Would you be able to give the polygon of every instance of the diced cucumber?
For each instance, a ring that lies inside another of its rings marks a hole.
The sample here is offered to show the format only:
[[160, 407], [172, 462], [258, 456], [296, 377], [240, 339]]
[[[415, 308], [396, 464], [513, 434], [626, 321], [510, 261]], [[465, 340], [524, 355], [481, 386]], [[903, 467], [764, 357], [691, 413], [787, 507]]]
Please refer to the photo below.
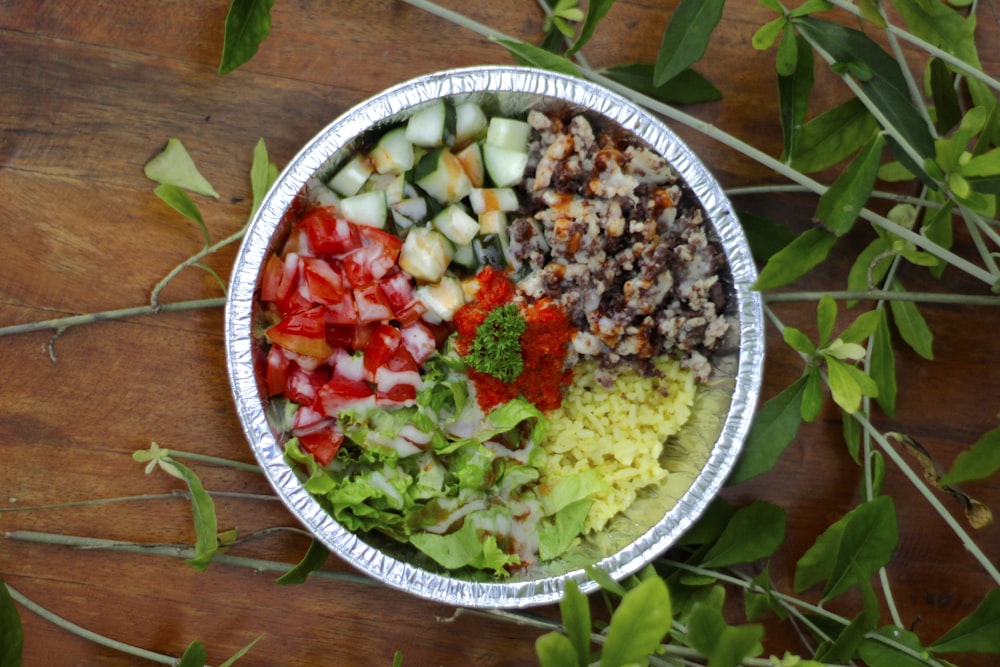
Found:
[[491, 234], [487, 236], [478, 237], [473, 241], [472, 246], [480, 266], [490, 265], [498, 267], [508, 267], [508, 262], [502, 246], [496, 234]]
[[480, 234], [484, 235], [491, 234], [499, 234], [508, 235], [508, 230], [507, 217], [505, 211], [495, 210], [489, 210], [478, 214], [479, 230]]
[[369, 178], [361, 192], [380, 191], [385, 193], [387, 205], [391, 206], [397, 202], [404, 198], [404, 174], [384, 174], [374, 173]]
[[341, 199], [326, 183], [315, 177], [308, 179], [307, 188], [310, 198], [318, 207], [330, 207], [339, 208]]
[[454, 203], [469, 195], [472, 189], [472, 184], [461, 163], [455, 155], [446, 147], [439, 147], [425, 155], [414, 169], [414, 183], [438, 201], [444, 203]]
[[471, 101], [467, 101], [455, 105], [455, 146], [461, 146], [482, 138], [488, 126], [488, 120], [485, 113], [479, 104]]
[[487, 143], [483, 147], [483, 156], [486, 171], [495, 187], [510, 187], [520, 182], [523, 177], [528, 161], [528, 152], [515, 150]]
[[431, 103], [411, 116], [407, 122], [405, 133], [407, 140], [416, 146], [433, 147], [445, 144], [449, 138], [454, 137], [455, 119], [455, 107], [442, 98]]
[[479, 265], [478, 255], [472, 245], [457, 245], [452, 260], [452, 264], [456, 264], [469, 269], [476, 269]]
[[477, 142], [473, 142], [457, 153], [456, 156], [461, 163], [473, 187], [483, 187], [485, 183], [485, 169], [483, 159], [481, 143]]
[[428, 311], [423, 317], [428, 320], [430, 315], [441, 321], [451, 321], [456, 313], [465, 303], [465, 295], [459, 280], [452, 276], [443, 276], [438, 284], [422, 285], [415, 290], [415, 296], [427, 307]]
[[478, 214], [487, 211], [498, 211], [509, 212], [516, 211], [519, 207], [518, 197], [514, 189], [509, 187], [501, 188], [475, 188], [470, 192], [469, 199], [473, 212]]
[[414, 164], [414, 157], [413, 144], [407, 137], [407, 127], [399, 127], [385, 133], [379, 140], [375, 147], [369, 153], [374, 169], [381, 174], [399, 174], [412, 168]]
[[346, 219], [355, 223], [380, 228], [384, 228], [387, 218], [386, 192], [379, 190], [374, 190], [342, 199], [339, 208], [340, 212]]
[[527, 152], [532, 128], [527, 122], [515, 119], [496, 116], [490, 120], [487, 130], [486, 144], [519, 152]]
[[330, 188], [343, 197], [349, 197], [358, 193], [364, 185], [374, 169], [370, 159], [365, 155], [357, 155], [344, 165], [328, 182]]
[[454, 249], [450, 241], [442, 234], [436, 230], [424, 227], [414, 227], [408, 233], [401, 249], [398, 262], [401, 268], [418, 281], [426, 283], [437, 283], [445, 273], [454, 253]]
[[407, 229], [426, 220], [428, 213], [427, 201], [422, 197], [409, 197], [390, 205], [394, 221], [398, 228]]
[[479, 231], [479, 222], [467, 213], [458, 205], [452, 204], [436, 215], [432, 221], [432, 225], [454, 243], [460, 246], [469, 244]]

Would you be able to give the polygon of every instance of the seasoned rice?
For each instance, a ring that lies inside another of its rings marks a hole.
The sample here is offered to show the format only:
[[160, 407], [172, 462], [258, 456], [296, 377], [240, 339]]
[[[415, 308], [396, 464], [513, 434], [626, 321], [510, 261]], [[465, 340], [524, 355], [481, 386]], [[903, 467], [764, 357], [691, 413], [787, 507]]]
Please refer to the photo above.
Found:
[[635, 372], [621, 372], [608, 387], [603, 384], [596, 362], [582, 363], [574, 369], [574, 377], [559, 408], [546, 413], [550, 423], [545, 448], [548, 454], [541, 470], [541, 482], [554, 484], [574, 473], [598, 468], [603, 479], [609, 482], [607, 489], [592, 496], [595, 501], [586, 520], [585, 531], [599, 531], [617, 514], [626, 510], [635, 501], [640, 490], [647, 486], [659, 483], [669, 474], [660, 461], [665, 440], [679, 431], [690, 415], [696, 389], [694, 373], [681, 367], [680, 362], [663, 356], [654, 363], [660, 376], [645, 376]]

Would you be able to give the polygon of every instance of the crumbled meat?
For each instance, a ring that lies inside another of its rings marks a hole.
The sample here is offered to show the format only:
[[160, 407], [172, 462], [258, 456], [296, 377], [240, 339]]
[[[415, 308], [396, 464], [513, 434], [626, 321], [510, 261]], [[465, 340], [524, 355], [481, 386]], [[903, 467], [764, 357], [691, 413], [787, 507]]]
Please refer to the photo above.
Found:
[[704, 382], [711, 372], [710, 353], [718, 347], [730, 327], [723, 314], [726, 298], [720, 275], [726, 259], [717, 246], [709, 240], [701, 207], [684, 201], [684, 187], [668, 162], [619, 128], [603, 128], [598, 133], [584, 115], [563, 116], [532, 111], [527, 119], [538, 135], [532, 143], [526, 185], [529, 200], [511, 223], [511, 252], [526, 277], [518, 284], [520, 299], [550, 298], [563, 307], [578, 330], [573, 342], [569, 363], [579, 358], [598, 358], [606, 366], [625, 364], [649, 371], [653, 357], [675, 354]]

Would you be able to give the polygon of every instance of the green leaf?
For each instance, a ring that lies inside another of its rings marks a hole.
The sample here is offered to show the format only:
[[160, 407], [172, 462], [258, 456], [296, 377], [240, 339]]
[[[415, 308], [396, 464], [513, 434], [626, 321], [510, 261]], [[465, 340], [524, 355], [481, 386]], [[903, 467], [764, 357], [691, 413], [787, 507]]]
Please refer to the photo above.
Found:
[[207, 659], [207, 654], [203, 645], [198, 641], [194, 641], [187, 647], [176, 667], [204, 667]]
[[928, 663], [924, 660], [916, 658], [895, 648], [895, 644], [905, 646], [918, 655], [925, 655], [925, 650], [916, 634], [894, 626], [887, 626], [876, 630], [877, 634], [890, 639], [893, 644], [869, 638], [863, 640], [858, 648], [858, 655], [869, 667], [924, 667]]
[[[796, 35], [795, 40], [797, 51], [795, 70], [788, 74], [778, 76], [778, 92], [781, 124], [783, 139], [782, 162], [788, 162], [798, 151], [799, 134], [803, 129], [808, 108], [809, 97], [814, 84], [814, 57], [812, 48], [803, 37]], [[874, 130], [874, 119], [870, 118], [870, 124]]]
[[837, 236], [841, 236], [850, 230], [865, 204], [872, 194], [885, 142], [881, 134], [875, 134], [824, 194], [820, 198], [815, 217]]
[[793, 9], [789, 12], [789, 16], [793, 18], [802, 17], [812, 13], [831, 10], [834, 6], [827, 0], [807, 0], [803, 4]]
[[819, 415], [822, 409], [824, 398], [822, 377], [818, 367], [811, 363], [806, 372], [806, 385], [804, 390], [800, 412], [803, 421], [810, 422], [814, 421]]
[[270, 32], [271, 24], [271, 17], [270, 13], [274, 0], [232, 0], [226, 18], [223, 48], [218, 70], [219, 74], [227, 74], [250, 61]]
[[872, 450], [869, 458], [871, 471], [872, 483], [871, 483], [873, 495], [881, 494], [882, 486], [884, 482], [886, 470], [884, 457], [880, 450]]
[[776, 55], [776, 69], [779, 76], [790, 76], [794, 74], [797, 68], [799, 51], [798, 46], [797, 37], [792, 23], [787, 22], [784, 29], [784, 34], [781, 42], [778, 47]]
[[195, 193], [216, 198], [221, 197], [214, 188], [201, 174], [181, 141], [176, 138], [170, 138], [167, 142], [165, 148], [145, 165], [144, 172], [147, 178], [161, 184], [176, 186]]
[[257, 143], [253, 153], [253, 160], [251, 169], [252, 205], [251, 213], [256, 212], [262, 202], [264, 197], [277, 178], [278, 168], [270, 160], [264, 140], [260, 138]]
[[301, 561], [278, 578], [275, 582], [281, 585], [302, 584], [307, 580], [309, 574], [323, 566], [329, 557], [329, 550], [322, 543], [315, 539], [313, 539]]
[[639, 662], [655, 651], [670, 629], [673, 621], [671, 600], [666, 584], [660, 577], [651, 577], [644, 580], [626, 594], [612, 615], [603, 648], [600, 663], [601, 667], [611, 667]]
[[242, 657], [248, 653], [264, 636], [264, 634], [260, 634], [249, 643], [220, 665], [219, 667], [230, 667]]
[[802, 419], [801, 414], [802, 399], [807, 380], [804, 376], [763, 404], [755, 416], [741, 455], [727, 483], [734, 484], [747, 480], [770, 470], [796, 434]]
[[771, 555], [784, 540], [786, 513], [781, 507], [764, 501], [757, 501], [736, 511], [729, 524], [709, 551], [704, 557], [701, 566], [707, 568], [716, 568], [739, 563], [749, 563]]
[[763, 264], [773, 255], [795, 239], [796, 235], [786, 226], [747, 212], [738, 212], [739, 221], [746, 235], [753, 255], [757, 262]]
[[804, 275], [824, 261], [835, 244], [838, 236], [825, 229], [818, 227], [807, 230], [793, 241], [771, 257], [762, 269], [752, 289], [763, 291], [785, 285]]
[[862, 396], [876, 397], [878, 390], [877, 386], [870, 376], [860, 369], [833, 356], [825, 356], [827, 364], [829, 385], [835, 402], [845, 411], [852, 414], [860, 410]]
[[842, 430], [845, 443], [852, 458], [856, 463], [860, 464], [861, 434], [862, 433], [860, 424], [853, 416], [845, 412], [841, 412], [842, 418]]
[[857, 5], [862, 17], [874, 24], [877, 28], [884, 29], [888, 26], [879, 9], [879, 4], [880, 0], [858, 0]]
[[753, 621], [758, 619], [768, 611], [772, 611], [777, 617], [783, 620], [787, 617], [787, 612], [773, 593], [770, 580], [768, 563], [762, 571], [749, 582], [754, 586], [761, 588], [762, 592], [754, 591], [749, 587], [744, 590], [744, 604], [748, 621]]
[[867, 578], [889, 562], [898, 542], [898, 529], [893, 500], [888, 496], [880, 496], [858, 506], [850, 513], [851, 517], [845, 526], [839, 542], [835, 560], [824, 589], [823, 600], [827, 601], [837, 597], [863, 578]]
[[624, 596], [628, 591], [622, 584], [611, 577], [606, 570], [592, 566], [588, 566], [584, 568], [590, 578], [596, 582], [604, 590], [620, 597]]
[[939, 486], [953, 486], [968, 481], [983, 479], [992, 475], [1000, 469], [1000, 427], [988, 432], [967, 450], [960, 453], [956, 458], [951, 468], [939, 482]]
[[829, 294], [824, 294], [817, 303], [817, 323], [820, 346], [825, 345], [829, 339], [836, 321], [838, 309], [836, 302]]
[[654, 71], [654, 84], [660, 86], [699, 60], [705, 53], [712, 33], [721, 18], [725, 0], [681, 0], [674, 12], [663, 35]]
[[208, 247], [211, 243], [210, 233], [198, 207], [186, 192], [178, 186], [167, 184], [163, 184], [156, 187], [154, 192], [159, 198], [184, 216], [198, 224], [205, 239], [205, 246]]
[[1000, 589], [994, 588], [987, 592], [983, 600], [972, 614], [963, 619], [932, 644], [931, 650], [941, 653], [959, 653], [972, 652], [996, 654], [1000, 653]]
[[653, 76], [654, 66], [650, 63], [631, 63], [607, 68], [602, 72], [611, 79], [655, 100], [669, 104], [685, 105], [720, 100], [723, 94], [707, 79], [696, 71], [689, 68], [682, 71], [670, 80], [659, 86], [653, 85]]
[[766, 50], [772, 47], [785, 28], [788, 21], [785, 16], [780, 16], [770, 21], [756, 31], [753, 36], [751, 42], [754, 49], [761, 50]]
[[218, 548], [218, 529], [214, 501], [205, 489], [197, 475], [190, 469], [177, 461], [171, 460], [171, 464], [179, 473], [187, 485], [190, 493], [196, 538], [195, 550], [196, 556], [187, 561], [191, 566], [198, 570], [203, 570], [207, 567]]
[[782, 331], [783, 338], [786, 343], [795, 350], [801, 353], [808, 355], [814, 354], [816, 350], [815, 346], [805, 333], [798, 329], [787, 325]]
[[836, 637], [834, 641], [825, 650], [818, 652], [816, 657], [826, 663], [848, 663], [856, 654], [858, 647], [866, 635], [875, 628], [878, 620], [878, 609], [876, 600], [870, 584], [861, 572], [855, 571], [855, 580], [860, 584], [864, 601], [864, 608]]
[[561, 620], [567, 636], [573, 647], [577, 659], [575, 667], [586, 667], [589, 662], [592, 623], [588, 597], [582, 593], [574, 580], [568, 580], [560, 605]]
[[814, 543], [797, 562], [794, 575], [793, 587], [794, 593], [801, 593], [828, 579], [832, 570], [837, 551], [845, 528], [851, 517], [849, 513], [836, 522], [832, 524], [821, 534], [817, 538]]
[[15, 604], [5, 583], [0, 578], [0, 665], [12, 667], [19, 667], [22, 663], [23, 637], [23, 630], [20, 618]]
[[945, 62], [937, 58], [931, 58], [928, 65], [928, 79], [934, 106], [936, 127], [940, 135], [946, 134], [961, 121], [962, 112], [954, 82], [954, 74]]
[[580, 76], [579, 69], [569, 59], [528, 43], [522, 41], [504, 38], [499, 38], [494, 40], [505, 47], [520, 65], [536, 67], [573, 76]]
[[584, 22], [581, 28], [576, 40], [567, 52], [567, 56], [571, 56], [580, 50], [591, 38], [599, 23], [613, 6], [615, 0], [592, 0], [587, 3], [587, 11]]
[[[934, 156], [934, 141], [924, 117], [914, 106], [910, 98], [906, 80], [896, 59], [884, 51], [881, 46], [863, 33], [832, 22], [807, 17], [797, 20], [800, 32], [830, 55], [837, 63], [861, 63], [871, 76], [858, 82], [867, 97], [887, 121], [888, 129], [894, 130], [913, 150], [921, 160]], [[890, 137], [889, 142], [897, 159], [913, 173], [933, 183], [920, 165], [898, 143], [896, 139]]]
[[977, 69], [982, 70], [975, 44], [975, 15], [964, 17], [938, 0], [892, 0], [894, 5], [913, 34], [951, 54]]
[[864, 341], [874, 334], [878, 326], [879, 320], [883, 317], [882, 311], [873, 309], [860, 314], [838, 337], [844, 343], [860, 343]]
[[880, 309], [878, 322], [872, 337], [869, 371], [871, 376], [878, 388], [877, 402], [888, 417], [894, 418], [897, 392], [897, 387], [894, 352], [887, 317], [884, 310]]
[[728, 503], [718, 498], [711, 503], [703, 514], [688, 531], [681, 536], [677, 543], [679, 546], [708, 544], [716, 541], [728, 524], [735, 511]]
[[785, 10], [782, 6], [779, 0], [758, 0], [758, 4], [763, 7], [770, 9], [780, 14], [784, 14]]
[[[903, 340], [918, 354], [927, 360], [933, 360], [933, 341], [934, 337], [925, 320], [914, 301], [892, 300], [890, 306], [896, 328]], [[905, 289], [897, 279], [889, 288], [893, 291], [903, 293]]]
[[789, 155], [789, 165], [804, 173], [812, 173], [824, 170], [841, 162], [867, 142], [878, 127], [876, 119], [858, 98], [853, 98], [822, 113], [803, 125]]
[[541, 667], [577, 667], [578, 664], [574, 648], [569, 638], [558, 632], [549, 632], [537, 638], [535, 644], [535, 648]]
[[764, 633], [763, 625], [753, 625], [729, 626], [724, 629], [717, 643], [708, 656], [708, 667], [729, 667], [743, 664], [745, 659], [759, 655], [762, 649], [760, 643]]

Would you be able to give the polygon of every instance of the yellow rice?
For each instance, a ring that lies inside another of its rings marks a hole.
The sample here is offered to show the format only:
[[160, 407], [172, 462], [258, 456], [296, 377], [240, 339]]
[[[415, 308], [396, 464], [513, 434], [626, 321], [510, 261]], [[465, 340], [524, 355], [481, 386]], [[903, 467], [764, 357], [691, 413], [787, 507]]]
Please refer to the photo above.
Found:
[[662, 481], [669, 474], [659, 461], [665, 440], [679, 431], [689, 417], [695, 394], [694, 374], [665, 356], [655, 362], [663, 377], [646, 377], [633, 372], [619, 374], [611, 387], [605, 388], [595, 378], [596, 363], [587, 362], [575, 368], [573, 382], [565, 394], [560, 408], [546, 413], [550, 423], [545, 448], [548, 454], [541, 471], [541, 483], [554, 485], [572, 474], [596, 468], [609, 483], [606, 491], [596, 494], [585, 527], [585, 531], [599, 531], [617, 514], [627, 509], [634, 501], [642, 488]]

